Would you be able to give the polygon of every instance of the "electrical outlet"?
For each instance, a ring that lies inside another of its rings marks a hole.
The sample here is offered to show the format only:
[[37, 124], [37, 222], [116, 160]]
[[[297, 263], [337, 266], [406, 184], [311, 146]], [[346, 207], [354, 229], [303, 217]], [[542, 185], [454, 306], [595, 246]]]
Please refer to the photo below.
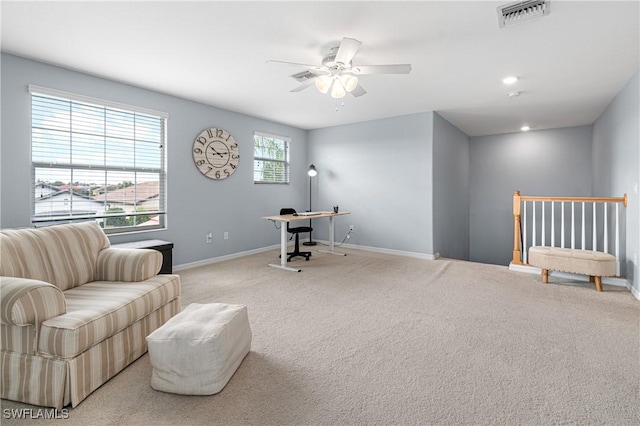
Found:
[[210, 232], [208, 232], [205, 237], [205, 240], [207, 244], [212, 243], [212, 233]]
[[349, 227], [349, 231], [351, 232], [355, 232], [354, 225], [350, 225]]
[[229, 233], [228, 232], [224, 232], [224, 240], [228, 240], [229, 236]]

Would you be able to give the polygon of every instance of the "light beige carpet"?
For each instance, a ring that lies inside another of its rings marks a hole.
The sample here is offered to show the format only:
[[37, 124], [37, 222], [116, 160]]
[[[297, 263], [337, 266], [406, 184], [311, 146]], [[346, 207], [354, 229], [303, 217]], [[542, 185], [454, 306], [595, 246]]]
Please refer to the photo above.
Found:
[[[181, 396], [154, 391], [150, 386], [149, 356], [145, 355], [69, 412], [69, 420], [32, 420], [32, 424], [122, 424], [379, 425], [394, 424], [447, 425], [638, 424], [640, 400], [640, 304], [626, 289], [606, 285], [603, 293], [596, 292], [592, 284], [555, 281], [543, 286], [538, 276], [510, 271], [505, 267], [446, 260], [431, 261], [346, 249], [346, 258], [315, 252], [311, 261], [295, 260], [304, 271], [295, 273], [268, 267], [267, 263], [278, 262], [278, 251], [271, 251], [181, 272], [184, 306], [192, 302], [222, 302], [247, 304], [253, 335], [253, 348], [223, 391], [214, 396]], [[2, 400], [3, 409], [33, 407]], [[26, 424], [30, 422], [4, 419], [2, 424]]]

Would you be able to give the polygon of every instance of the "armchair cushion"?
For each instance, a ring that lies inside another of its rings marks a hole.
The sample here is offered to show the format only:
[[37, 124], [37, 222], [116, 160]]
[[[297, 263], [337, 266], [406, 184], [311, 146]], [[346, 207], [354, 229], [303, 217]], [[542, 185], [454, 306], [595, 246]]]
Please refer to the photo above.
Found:
[[52, 284], [32, 279], [9, 277], [0, 277], [1, 303], [0, 319], [2, 323], [20, 326], [38, 325], [43, 321], [60, 315], [66, 312], [65, 298], [62, 291]]
[[43, 243], [39, 237], [40, 233], [38, 229], [8, 229], [0, 231], [0, 249], [2, 253], [0, 257], [0, 276], [7, 277], [13, 277], [28, 278], [48, 282], [52, 282], [54, 276], [47, 251], [44, 247]]
[[54, 279], [53, 283], [64, 291], [71, 288], [93, 281], [95, 277], [97, 256], [100, 251], [109, 247], [110, 242], [97, 222], [93, 221], [61, 226], [52, 226], [40, 228], [43, 233], [42, 240], [49, 256], [51, 264], [54, 265]]
[[174, 275], [159, 275], [142, 282], [130, 282], [125, 285], [120, 282], [96, 281], [63, 292], [67, 303], [67, 312], [44, 322], [41, 327], [38, 348], [39, 353], [65, 358], [72, 358], [100, 342], [122, 330], [179, 297], [180, 293], [180, 284]]
[[163, 258], [161, 253], [155, 250], [146, 249], [107, 248], [103, 250], [98, 254], [97, 263], [96, 280], [101, 281], [116, 281], [139, 282], [150, 278], [158, 274], [162, 265]]
[[96, 264], [99, 251], [110, 246], [110, 242], [97, 222], [84, 222], [80, 223], [52, 226], [34, 229], [15, 229], [3, 230], [0, 236], [3, 254], [0, 261], [0, 275], [36, 279], [54, 284], [63, 291], [95, 280]]

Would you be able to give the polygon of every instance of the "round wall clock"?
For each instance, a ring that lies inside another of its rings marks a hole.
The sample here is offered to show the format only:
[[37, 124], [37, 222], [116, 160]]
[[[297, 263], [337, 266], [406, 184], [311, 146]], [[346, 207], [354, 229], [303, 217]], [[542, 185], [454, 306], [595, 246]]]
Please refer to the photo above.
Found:
[[193, 145], [193, 159], [196, 166], [201, 173], [208, 178], [218, 180], [227, 178], [235, 171], [239, 163], [239, 148], [237, 143], [231, 134], [225, 130], [218, 128], [208, 128], [200, 133], [196, 138]]

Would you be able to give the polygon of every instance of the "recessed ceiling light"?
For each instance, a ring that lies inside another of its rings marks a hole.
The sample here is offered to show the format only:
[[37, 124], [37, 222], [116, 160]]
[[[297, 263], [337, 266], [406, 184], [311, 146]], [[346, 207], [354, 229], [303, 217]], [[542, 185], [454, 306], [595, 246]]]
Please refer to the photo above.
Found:
[[530, 130], [530, 127], [526, 125], [524, 126], [522, 126], [520, 130], [524, 132], [525, 132]]
[[507, 96], [510, 98], [512, 98], [520, 96], [521, 92], [517, 91], [513, 91], [515, 92], [509, 92]]
[[517, 80], [518, 82], [518, 77], [514, 76], [508, 76], [504, 78], [503, 77], [502, 82], [503, 84], [508, 85], [514, 84]]

